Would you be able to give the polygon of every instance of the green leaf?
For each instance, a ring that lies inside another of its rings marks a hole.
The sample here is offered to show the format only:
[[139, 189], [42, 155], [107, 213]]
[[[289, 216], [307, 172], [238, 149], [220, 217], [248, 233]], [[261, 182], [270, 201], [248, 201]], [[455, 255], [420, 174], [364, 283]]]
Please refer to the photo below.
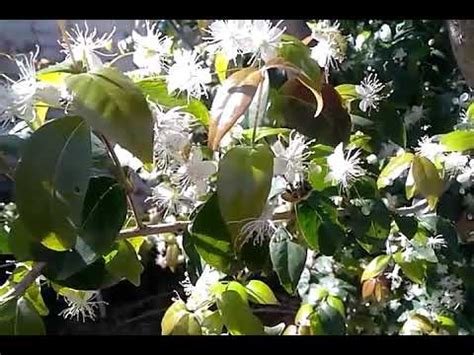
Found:
[[[461, 152], [474, 149], [474, 130], [462, 130], [454, 131], [450, 133], [444, 134], [440, 136], [440, 142], [444, 147], [446, 151], [457, 151]], [[473, 104], [470, 106], [473, 107]]]
[[179, 300], [173, 303], [167, 310], [164, 315], [161, 322], [161, 327], [162, 335], [171, 335], [174, 329], [179, 322], [188, 312], [184, 302]]
[[202, 321], [201, 326], [204, 334], [216, 335], [220, 335], [222, 332], [223, 325], [221, 316], [218, 310], [212, 312], [211, 311], [206, 315]]
[[388, 264], [392, 256], [388, 255], [380, 255], [376, 257], [375, 257], [366, 267], [361, 277], [361, 282], [375, 277], [379, 275], [384, 271]]
[[323, 195], [314, 192], [307, 198], [296, 205], [296, 217], [298, 225], [303, 236], [308, 244], [312, 249], [321, 251], [325, 255], [333, 255], [344, 239], [344, 232], [337, 218], [337, 211], [333, 203]]
[[289, 294], [294, 294], [295, 291], [306, 261], [307, 249], [289, 239], [291, 238], [285, 228], [280, 228], [275, 233], [270, 243], [270, 254], [274, 270], [279, 278], [281, 284]]
[[271, 304], [275, 305], [279, 303], [270, 287], [262, 281], [258, 280], [252, 280], [245, 286], [249, 297], [249, 300], [255, 303], [260, 304]]
[[[256, 134], [255, 142], [256, 142], [264, 138], [269, 136], [280, 135], [285, 135], [289, 134], [290, 130], [291, 129], [285, 128], [284, 128], [262, 127], [258, 127]], [[242, 134], [245, 138], [250, 140], [252, 138], [253, 132], [253, 128], [250, 128], [243, 131]]]
[[295, 37], [290, 35], [284, 34], [282, 37], [282, 41], [284, 44], [279, 48], [278, 52], [279, 56], [283, 58], [297, 67], [310, 79], [316, 83], [319, 83], [321, 79], [321, 69], [315, 60], [311, 58], [310, 48], [308, 47], [298, 39]]
[[350, 104], [353, 100], [359, 99], [360, 97], [356, 90], [356, 85], [352, 84], [343, 84], [335, 87], [335, 89], [339, 94], [346, 105]]
[[183, 315], [176, 324], [171, 335], [202, 335], [201, 327], [195, 315], [188, 312]]
[[226, 74], [229, 62], [228, 58], [225, 56], [223, 52], [218, 52], [215, 56], [215, 64], [214, 62], [216, 72], [220, 82], [222, 83], [226, 78]]
[[0, 135], [0, 173], [4, 174], [8, 174], [11, 176], [13, 176], [18, 160], [21, 156], [23, 147], [26, 140], [19, 137], [15, 135]]
[[213, 194], [198, 212], [191, 226], [191, 233], [195, 247], [200, 256], [211, 266], [221, 271], [226, 273], [230, 272], [231, 266], [234, 259], [234, 255], [231, 237], [226, 225], [223, 219], [219, 208], [217, 195]]
[[115, 68], [104, 67], [96, 71], [77, 75], [68, 76], [65, 83], [74, 96], [73, 108], [85, 118], [92, 127], [103, 134], [112, 141], [118, 143], [146, 164], [153, 163], [153, 118], [145, 98], [139, 88], [127, 77]]
[[91, 154], [90, 131], [88, 126], [80, 117], [65, 117], [50, 122], [41, 127], [33, 134], [24, 147], [22, 158], [17, 168], [15, 177], [16, 187], [16, 201], [19, 213], [28, 229], [34, 231], [34, 237], [39, 240], [58, 250], [69, 249], [76, 243], [77, 231], [80, 225], [83, 202], [86, 194], [91, 163]]
[[381, 189], [389, 185], [404, 171], [409, 168], [415, 156], [411, 153], [404, 153], [402, 154], [391, 158], [389, 162], [384, 168], [381, 172], [377, 180], [377, 188]]
[[189, 102], [186, 98], [170, 95], [168, 92], [166, 81], [164, 79], [155, 78], [151, 79], [146, 79], [136, 82], [136, 84], [147, 98], [156, 103], [169, 109], [177, 107], [182, 107], [182, 110], [193, 115], [205, 126], [209, 126], [209, 112], [206, 106], [200, 101], [196, 99], [190, 99]]
[[116, 250], [113, 251], [114, 255], [111, 259], [106, 265], [106, 269], [113, 275], [118, 278], [124, 277], [137, 287], [140, 285], [140, 276], [144, 269], [132, 245], [126, 240], [121, 240], [115, 244], [117, 244]]
[[428, 159], [424, 157], [415, 156], [413, 160], [413, 175], [415, 183], [416, 189], [418, 191], [427, 199], [430, 206], [432, 207], [436, 204], [437, 200], [441, 195], [443, 191], [444, 184], [438, 173], [436, 166]]
[[474, 120], [474, 102], [471, 102], [471, 103], [468, 108], [466, 112], [466, 117], [467, 117], [469, 122], [473, 122]]
[[422, 284], [424, 281], [426, 275], [426, 271], [427, 267], [425, 260], [418, 260], [410, 262], [404, 262], [401, 252], [398, 252], [393, 255], [394, 260], [400, 267], [405, 276], [415, 283]]
[[251, 311], [249, 306], [236, 291], [229, 290], [222, 293], [217, 299], [217, 306], [221, 315], [224, 324], [231, 335], [264, 335], [264, 328], [261, 322]]
[[41, 286], [37, 283], [35, 282], [27, 289], [25, 293], [24, 298], [29, 301], [31, 305], [35, 308], [39, 315], [43, 316], [47, 316], [49, 314], [49, 310], [46, 305], [43, 299], [41, 292]]
[[229, 150], [220, 162], [219, 167], [217, 181], [217, 195], [219, 203], [219, 208], [223, 218], [228, 223], [228, 227], [232, 237], [233, 244], [235, 249], [239, 250], [245, 241], [245, 237], [240, 234], [241, 227], [251, 219], [260, 217], [266, 204], [271, 185], [273, 174], [273, 155], [270, 149], [265, 145], [258, 145], [254, 148], [248, 147], [236, 147]]
[[322, 304], [318, 307], [317, 312], [321, 326], [324, 331], [325, 335], [345, 335], [345, 322], [344, 317], [341, 313], [341, 308], [342, 302], [338, 299], [333, 297], [331, 301], [322, 302]]
[[43, 322], [40, 316], [33, 307], [28, 300], [23, 297], [18, 299], [17, 304], [15, 322], [14, 329], [15, 335], [45, 335], [45, 330]]

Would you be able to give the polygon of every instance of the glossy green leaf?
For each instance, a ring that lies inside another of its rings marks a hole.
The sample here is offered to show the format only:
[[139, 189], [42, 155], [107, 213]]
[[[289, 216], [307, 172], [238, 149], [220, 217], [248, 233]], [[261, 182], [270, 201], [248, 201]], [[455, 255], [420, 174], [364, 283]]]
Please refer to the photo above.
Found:
[[146, 164], [153, 162], [153, 118], [145, 97], [137, 86], [127, 77], [115, 68], [109, 67], [104, 67], [99, 70], [77, 75], [69, 76], [66, 80], [67, 86], [74, 96], [73, 108], [86, 119], [91, 126], [111, 140], [121, 145]]
[[344, 239], [344, 232], [337, 218], [337, 211], [333, 203], [326, 197], [320, 194], [314, 192], [307, 198], [296, 205], [296, 216], [299, 228], [308, 244], [312, 249], [321, 251], [325, 255], [333, 255]]
[[137, 287], [140, 285], [140, 280], [141, 274], [144, 269], [132, 245], [126, 240], [122, 240], [117, 243], [116, 249], [111, 253], [115, 253], [114, 254], [110, 261], [106, 265], [106, 269], [113, 275], [118, 278], [124, 277]]
[[345, 104], [345, 105], [349, 105], [352, 101], [357, 99], [360, 97], [356, 90], [356, 85], [352, 84], [343, 84], [335, 87], [335, 90], [338, 92], [342, 99]]
[[217, 299], [217, 306], [221, 315], [224, 324], [231, 335], [264, 335], [264, 328], [261, 322], [251, 311], [249, 306], [236, 291], [229, 290], [222, 293]]
[[474, 130], [460, 130], [458, 131], [454, 131], [450, 133], [444, 134], [440, 136], [440, 142], [444, 147], [446, 151], [457, 151], [461, 152], [470, 150], [474, 149]]
[[384, 271], [388, 264], [392, 256], [388, 255], [380, 255], [376, 257], [375, 257], [366, 267], [361, 277], [361, 282], [375, 277], [379, 275]]
[[223, 324], [221, 316], [218, 310], [212, 312], [210, 311], [209, 311], [202, 321], [201, 326], [204, 334], [215, 335], [220, 335], [222, 332]]
[[279, 304], [279, 303], [270, 287], [262, 281], [258, 280], [252, 280], [244, 287], [246, 287], [249, 299], [251, 301], [258, 304]]
[[39, 315], [43, 316], [47, 316], [49, 314], [49, 310], [46, 305], [43, 299], [41, 292], [41, 286], [37, 283], [35, 282], [27, 289], [24, 295], [24, 298], [29, 301], [31, 305], [35, 308]]
[[26, 298], [20, 297], [17, 302], [16, 318], [15, 327], [15, 335], [45, 335], [45, 330], [43, 322], [40, 316], [35, 309]]
[[411, 153], [404, 153], [394, 157], [390, 159], [389, 163], [384, 167], [379, 176], [377, 180], [377, 187], [380, 189], [385, 187], [390, 184], [400, 175], [407, 169], [409, 168], [415, 156]]
[[336, 298], [333, 298], [331, 302], [327, 301], [322, 303], [317, 309], [317, 314], [319, 317], [321, 327], [324, 331], [325, 335], [345, 335], [345, 322], [344, 317], [341, 313], [341, 306], [342, 302]]
[[227, 223], [235, 249], [240, 249], [245, 241], [245, 236], [241, 235], [241, 227], [251, 219], [260, 217], [266, 204], [271, 185], [273, 174], [273, 155], [270, 149], [265, 145], [259, 145], [254, 148], [250, 147], [236, 147], [228, 151], [219, 164], [217, 183], [217, 195], [219, 203], [219, 208], [223, 218]]
[[220, 212], [217, 195], [213, 194], [199, 211], [196, 216], [191, 227], [191, 232], [195, 248], [201, 257], [211, 266], [223, 272], [229, 272], [234, 258], [231, 236], [223, 219]]
[[[255, 141], [256, 142], [266, 137], [277, 135], [285, 135], [289, 134], [290, 130], [291, 129], [285, 128], [263, 127], [258, 127], [256, 134]], [[245, 129], [242, 133], [242, 135], [246, 138], [250, 140], [252, 138], [253, 132], [253, 128], [248, 128], [250, 129]]]
[[168, 109], [176, 107], [182, 107], [182, 110], [195, 116], [204, 126], [208, 126], [210, 118], [208, 109], [200, 100], [194, 99], [189, 99], [189, 101], [185, 98], [172, 95], [168, 93], [167, 85], [165, 79], [154, 78], [144, 79], [135, 83], [142, 91], [145, 96], [152, 101]]
[[176, 324], [171, 334], [172, 335], [202, 335], [201, 327], [195, 315], [188, 312], [183, 315]]
[[294, 294], [295, 291], [306, 261], [307, 250], [302, 246], [290, 240], [290, 236], [285, 228], [280, 228], [275, 233], [270, 243], [270, 254], [274, 270], [278, 276], [281, 284], [289, 294]]
[[16, 201], [19, 213], [28, 229], [34, 232], [34, 237], [46, 243], [50, 241], [56, 241], [55, 249], [62, 250], [69, 249], [75, 244], [77, 236], [77, 230], [80, 226], [83, 204], [87, 189], [91, 156], [90, 130], [85, 121], [78, 117], [64, 117], [47, 123], [35, 132], [25, 145], [21, 161], [18, 165], [15, 176], [16, 188]]
[[426, 266], [426, 261], [422, 260], [418, 260], [410, 262], [404, 262], [401, 252], [398, 252], [393, 255], [394, 260], [400, 267], [405, 276], [415, 283], [422, 284], [424, 281], [426, 274], [427, 264]]
[[215, 60], [214, 64], [216, 72], [220, 82], [222, 83], [226, 78], [226, 74], [229, 62], [228, 58], [226, 58], [225, 54], [222, 52], [218, 52], [215, 56]]
[[413, 175], [415, 183], [416, 189], [418, 191], [427, 199], [430, 206], [434, 207], [438, 198], [440, 197], [443, 191], [444, 184], [442, 179], [440, 177], [436, 167], [428, 158], [415, 156], [413, 160]]
[[474, 120], [474, 102], [471, 102], [471, 103], [466, 111], [466, 116], [469, 122], [473, 122]]
[[167, 310], [164, 315], [161, 321], [161, 327], [162, 335], [171, 335], [174, 329], [178, 323], [188, 312], [184, 302], [179, 300], [173, 303]]

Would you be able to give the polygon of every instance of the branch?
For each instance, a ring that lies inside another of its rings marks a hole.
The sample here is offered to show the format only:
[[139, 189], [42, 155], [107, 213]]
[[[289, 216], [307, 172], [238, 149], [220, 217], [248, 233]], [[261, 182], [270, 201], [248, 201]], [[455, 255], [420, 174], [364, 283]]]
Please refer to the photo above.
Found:
[[[163, 233], [178, 233], [183, 231], [193, 222], [189, 221], [180, 221], [175, 223], [164, 224], [148, 225], [141, 227], [126, 229], [120, 232], [118, 239], [125, 239], [140, 236], [145, 236]], [[281, 221], [291, 219], [294, 214], [290, 211], [288, 212], [274, 213], [272, 220], [277, 221]]]
[[41, 272], [46, 265], [46, 262], [37, 262], [33, 264], [33, 265], [31, 270], [22, 278], [20, 282], [15, 284], [10, 292], [1, 297], [3, 301], [4, 300], [12, 298], [21, 297], [32, 283], [41, 275]]
[[117, 156], [111, 144], [104, 135], [100, 135], [101, 139], [104, 143], [110, 156], [112, 159], [117, 169], [118, 173], [118, 177], [121, 181], [122, 186], [125, 188], [128, 202], [131, 208], [138, 227], [142, 229], [145, 227], [143, 222], [139, 215], [138, 210], [135, 204], [131, 195], [131, 187], [128, 181], [123, 169]]

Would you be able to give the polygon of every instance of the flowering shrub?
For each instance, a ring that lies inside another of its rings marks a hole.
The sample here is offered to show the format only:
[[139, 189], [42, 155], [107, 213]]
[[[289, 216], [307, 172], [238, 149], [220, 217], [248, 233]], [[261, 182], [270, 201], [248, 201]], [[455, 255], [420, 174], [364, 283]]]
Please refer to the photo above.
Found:
[[[309, 21], [310, 36], [301, 40], [286, 33], [283, 25], [264, 20], [218, 20], [189, 24], [198, 35], [193, 44], [167, 30], [166, 22], [147, 22], [117, 47], [121, 54], [111, 53], [113, 33], [101, 35], [85, 26], [63, 32], [64, 61], [38, 70], [35, 65], [39, 52], [12, 57], [18, 67], [18, 78], [4, 76], [0, 88], [0, 112], [4, 133], [0, 138], [2, 173], [15, 182], [15, 201], [2, 207], [0, 252], [14, 257], [15, 268], [0, 289], [0, 329], [3, 334], [44, 334], [43, 316], [49, 313], [40, 291], [51, 287], [67, 304], [58, 315], [80, 321], [96, 319], [96, 310], [106, 305], [97, 292], [125, 280], [140, 286], [142, 245], [151, 244], [156, 250], [156, 264], [184, 274], [181, 286], [161, 322], [162, 334], [216, 335], [285, 334], [318, 335], [369, 334], [472, 334], [473, 266], [469, 244], [472, 239], [474, 161], [469, 152], [474, 149], [474, 106], [452, 58], [444, 25], [436, 21]], [[284, 310], [291, 312], [289, 317], [269, 321], [265, 314]], [[118, 70], [119, 63], [130, 56], [136, 68], [130, 71]]]

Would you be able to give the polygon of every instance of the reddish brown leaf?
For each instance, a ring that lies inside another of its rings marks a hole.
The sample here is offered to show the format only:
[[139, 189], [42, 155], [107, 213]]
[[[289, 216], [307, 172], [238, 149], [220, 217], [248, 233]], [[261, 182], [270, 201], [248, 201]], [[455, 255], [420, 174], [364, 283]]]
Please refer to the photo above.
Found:
[[252, 67], [240, 70], [229, 77], [218, 90], [213, 102], [211, 110], [211, 118], [209, 128], [208, 146], [212, 149], [216, 151], [222, 138], [233, 126], [240, 116], [246, 112], [250, 105], [259, 85], [263, 79], [262, 71]]

